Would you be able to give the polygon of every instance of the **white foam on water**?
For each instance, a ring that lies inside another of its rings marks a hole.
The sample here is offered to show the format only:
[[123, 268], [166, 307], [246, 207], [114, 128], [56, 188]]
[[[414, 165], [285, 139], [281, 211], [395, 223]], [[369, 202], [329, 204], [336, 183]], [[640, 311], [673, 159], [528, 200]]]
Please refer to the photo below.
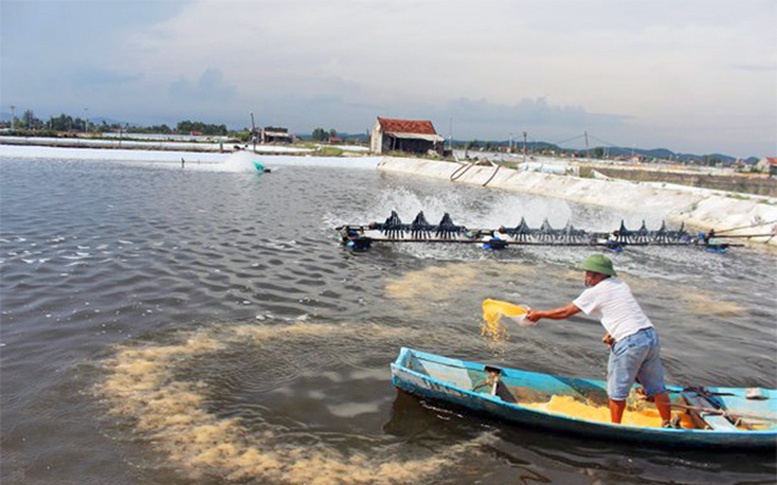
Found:
[[506, 194], [496, 201], [482, 217], [483, 228], [495, 229], [502, 225], [509, 227], [516, 227], [523, 217], [530, 227], [539, 227], [546, 219], [553, 228], [562, 228], [570, 221], [572, 213], [569, 204], [565, 201], [557, 199], [545, 199], [534, 197], [529, 198]]

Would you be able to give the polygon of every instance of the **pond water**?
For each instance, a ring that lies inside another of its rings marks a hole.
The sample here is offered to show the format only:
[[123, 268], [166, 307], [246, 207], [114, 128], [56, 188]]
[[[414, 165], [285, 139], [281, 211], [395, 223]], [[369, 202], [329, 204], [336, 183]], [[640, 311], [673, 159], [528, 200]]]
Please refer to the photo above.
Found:
[[[574, 267], [592, 251], [586, 248], [512, 248], [494, 253], [469, 245], [376, 244], [368, 253], [353, 253], [339, 245], [333, 229], [340, 224], [384, 221], [393, 209], [408, 223], [422, 210], [433, 224], [447, 211], [456, 223], [474, 227], [517, 225], [522, 216], [535, 228], [546, 218], [555, 228], [570, 223], [589, 230], [613, 230], [623, 219], [628, 227], [660, 226], [662, 214], [621, 213], [520, 194], [383, 173], [359, 164], [321, 167], [318, 159], [262, 158], [273, 173], [259, 174], [215, 164], [174, 163], [0, 156], [0, 334], [2, 483], [110, 483], [114, 484], [253, 483], [772, 483], [776, 473], [774, 454], [714, 453], [603, 442], [521, 428], [423, 402], [392, 388], [389, 366], [403, 345], [463, 359], [550, 373], [602, 378], [607, 364], [601, 326], [585, 317], [510, 329], [507, 341], [495, 344], [480, 334], [482, 300], [493, 297], [544, 309], [569, 302], [583, 289], [582, 274]], [[776, 257], [759, 248], [737, 248], [724, 255], [683, 248], [632, 248], [611, 257], [661, 334], [668, 379], [675, 384], [774, 388], [777, 365]]]

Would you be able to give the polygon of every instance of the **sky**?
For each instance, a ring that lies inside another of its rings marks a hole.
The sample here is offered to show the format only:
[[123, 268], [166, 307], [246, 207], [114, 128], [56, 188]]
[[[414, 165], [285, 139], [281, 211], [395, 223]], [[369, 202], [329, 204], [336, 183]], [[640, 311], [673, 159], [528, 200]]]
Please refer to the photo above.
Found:
[[667, 148], [679, 153], [722, 154], [738, 157], [777, 155], [777, 0], [153, 0], [0, 0], [0, 111], [20, 114], [29, 109], [41, 120], [63, 113], [88, 119], [105, 118], [146, 125], [167, 124], [174, 127], [182, 119], [224, 125], [231, 129], [250, 127], [252, 112], [257, 126], [282, 126], [297, 134], [310, 134], [315, 127], [346, 133], [367, 133], [379, 117], [431, 120], [440, 135], [460, 140], [523, 140], [557, 143], [570, 148], [605, 146]]

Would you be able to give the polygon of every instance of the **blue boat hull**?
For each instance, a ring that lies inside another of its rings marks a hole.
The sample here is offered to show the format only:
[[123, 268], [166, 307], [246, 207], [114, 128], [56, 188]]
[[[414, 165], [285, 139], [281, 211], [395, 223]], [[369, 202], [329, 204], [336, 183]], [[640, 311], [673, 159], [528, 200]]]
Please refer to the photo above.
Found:
[[[744, 430], [732, 426], [728, 429], [675, 429], [624, 425], [585, 420], [530, 408], [520, 405], [522, 399], [529, 402], [555, 395], [569, 395], [606, 403], [606, 383], [599, 380], [563, 377], [504, 368], [498, 370], [507, 395], [492, 394], [485, 364], [469, 362], [403, 348], [392, 366], [392, 383], [397, 388], [423, 398], [449, 403], [518, 424], [610, 440], [616, 440], [685, 447], [758, 448], [774, 448], [777, 443], [777, 426], [774, 419], [777, 415], [777, 391], [761, 389], [763, 400], [750, 400], [745, 398], [746, 390], [738, 388], [706, 388], [711, 393], [717, 395], [730, 412], [765, 417], [761, 424], [770, 429]], [[681, 388], [671, 388], [679, 392]]]

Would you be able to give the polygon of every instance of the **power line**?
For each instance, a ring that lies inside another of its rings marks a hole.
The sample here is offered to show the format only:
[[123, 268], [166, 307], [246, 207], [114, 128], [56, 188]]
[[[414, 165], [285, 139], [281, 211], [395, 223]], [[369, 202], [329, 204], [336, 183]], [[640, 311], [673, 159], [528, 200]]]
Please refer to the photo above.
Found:
[[620, 147], [620, 145], [617, 145], [598, 138], [591, 135], [589, 135], [591, 139], [595, 140], [606, 145], [608, 145], [611, 147]]
[[561, 145], [561, 144], [581, 138], [585, 137], [585, 133], [579, 135], [565, 140], [560, 141], [553, 143], [556, 145]]

